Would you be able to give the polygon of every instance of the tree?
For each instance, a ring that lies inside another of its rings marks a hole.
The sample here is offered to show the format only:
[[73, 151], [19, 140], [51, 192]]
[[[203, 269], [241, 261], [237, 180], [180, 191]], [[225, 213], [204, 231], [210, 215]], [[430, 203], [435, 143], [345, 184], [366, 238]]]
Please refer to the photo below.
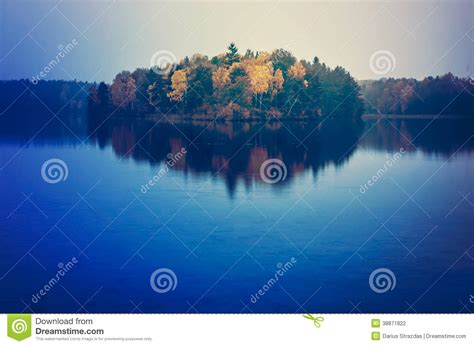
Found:
[[180, 102], [184, 100], [186, 91], [188, 86], [187, 81], [186, 75], [186, 71], [184, 70], [176, 70], [173, 74], [171, 78], [171, 85], [172, 91], [168, 93], [168, 97], [172, 100], [175, 101]]
[[153, 84], [160, 75], [154, 72], [147, 68], [138, 68], [132, 72], [132, 76], [135, 81], [136, 85], [136, 99], [134, 102], [134, 107], [135, 111], [142, 112], [146, 112], [151, 110], [150, 103], [149, 105], [147, 92], [149, 86]]
[[255, 57], [255, 52], [251, 51], [253, 50], [247, 49], [244, 55], [244, 58], [247, 59], [254, 59]]
[[284, 79], [282, 71], [279, 69], [277, 69], [274, 74], [272, 80], [272, 96], [276, 95], [283, 87], [284, 81]]
[[228, 68], [226, 67], [220, 67], [215, 71], [214, 71], [212, 75], [213, 87], [217, 89], [222, 89], [224, 88], [226, 84], [230, 82], [230, 72]]
[[186, 110], [192, 112], [204, 105], [212, 102], [213, 85], [212, 78], [212, 64], [207, 60], [197, 60], [193, 63], [197, 64], [190, 68], [187, 75], [188, 85], [188, 90], [186, 94]]
[[252, 93], [254, 94], [259, 102], [259, 108], [262, 109], [262, 102], [263, 94], [269, 91], [272, 82], [273, 72], [273, 68], [272, 64], [268, 60], [269, 55], [266, 53], [261, 53], [257, 58], [253, 60], [249, 60], [245, 67], [249, 80]]
[[410, 85], [405, 85], [400, 92], [400, 104], [401, 112], [404, 113], [406, 112], [409, 104], [411, 100], [414, 95], [414, 91], [412, 86]]
[[240, 56], [238, 53], [238, 49], [234, 43], [232, 42], [231, 42], [227, 49], [226, 55], [225, 56], [227, 65], [232, 65], [232, 64], [240, 61]]
[[289, 68], [296, 63], [296, 59], [289, 51], [280, 48], [273, 51], [270, 57], [270, 59], [273, 65], [274, 69], [280, 69], [284, 75], [285, 74], [286, 74]]
[[149, 85], [147, 89], [148, 103], [150, 105], [155, 109], [159, 109], [163, 112], [167, 112], [171, 106], [171, 102], [167, 94], [171, 88], [170, 87], [170, 80], [161, 77], [157, 79], [152, 83], [154, 84]]
[[105, 107], [107, 107], [109, 103], [109, 93], [108, 86], [103, 82], [102, 81], [99, 85], [97, 92], [97, 96], [101, 105]]
[[265, 93], [269, 90], [270, 86], [270, 82], [272, 81], [272, 77], [271, 68], [266, 65], [254, 65], [249, 71], [250, 83], [252, 90], [254, 94], [261, 94]]
[[125, 108], [131, 104], [133, 109], [133, 102], [136, 98], [136, 86], [135, 81], [129, 71], [121, 71], [114, 79], [110, 91], [112, 99], [114, 105], [120, 108]]
[[296, 80], [303, 80], [305, 76], [305, 69], [302, 63], [300, 62], [298, 62], [293, 65], [292, 65], [288, 71], [288, 75], [292, 78]]

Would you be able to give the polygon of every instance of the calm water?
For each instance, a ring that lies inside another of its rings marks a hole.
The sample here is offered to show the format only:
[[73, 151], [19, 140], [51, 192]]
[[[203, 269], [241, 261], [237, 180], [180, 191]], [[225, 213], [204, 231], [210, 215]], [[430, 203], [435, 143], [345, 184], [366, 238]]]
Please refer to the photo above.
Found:
[[[361, 124], [322, 123], [246, 124], [157, 124], [151, 121], [114, 121], [97, 128], [94, 122], [65, 120], [69, 130], [56, 120], [51, 121], [34, 139], [30, 140], [44, 122], [8, 122], [0, 131], [0, 244], [0, 311], [71, 312], [318, 312], [462, 312], [474, 292], [473, 177], [473, 122], [441, 120], [372, 121]], [[269, 158], [282, 159], [287, 169], [286, 180], [275, 184], [264, 183], [260, 174], [260, 165]], [[68, 178], [56, 184], [47, 184], [40, 173], [43, 162], [57, 157], [67, 164]], [[162, 294], [157, 293], [150, 287], [150, 276], [157, 268], [170, 268], [177, 277], [176, 289]], [[374, 293], [369, 284], [369, 275], [378, 268], [389, 268], [396, 277], [396, 286], [385, 293]], [[58, 267], [70, 261], [73, 256], [79, 261], [35, 303], [31, 297], [57, 276]], [[295, 262], [262, 296], [258, 294], [281, 266], [294, 258]], [[163, 175], [158, 172], [167, 166], [167, 155], [178, 153], [183, 147], [187, 151]], [[378, 174], [377, 180], [362, 193], [361, 186]], [[154, 186], [143, 187], [154, 175], [159, 175]]]

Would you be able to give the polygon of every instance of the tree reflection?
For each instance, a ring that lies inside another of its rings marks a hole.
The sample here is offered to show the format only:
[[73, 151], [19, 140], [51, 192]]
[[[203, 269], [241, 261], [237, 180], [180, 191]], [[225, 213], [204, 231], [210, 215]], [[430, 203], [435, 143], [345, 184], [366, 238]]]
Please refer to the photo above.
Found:
[[362, 129], [362, 123], [357, 121], [330, 119], [320, 122], [198, 122], [169, 123], [146, 120], [115, 119], [104, 123], [90, 121], [90, 140], [97, 143], [101, 146], [110, 145], [119, 157], [148, 162], [153, 165], [165, 162], [170, 154], [173, 155], [185, 147], [186, 153], [172, 168], [173, 169], [194, 174], [208, 174], [225, 179], [229, 191], [233, 192], [238, 181], [243, 181], [246, 186], [254, 182], [261, 182], [260, 168], [265, 160], [278, 159], [284, 162], [287, 170], [287, 178], [279, 185], [287, 183], [299, 173], [309, 169], [316, 173], [331, 163], [337, 167], [344, 163], [355, 151]]

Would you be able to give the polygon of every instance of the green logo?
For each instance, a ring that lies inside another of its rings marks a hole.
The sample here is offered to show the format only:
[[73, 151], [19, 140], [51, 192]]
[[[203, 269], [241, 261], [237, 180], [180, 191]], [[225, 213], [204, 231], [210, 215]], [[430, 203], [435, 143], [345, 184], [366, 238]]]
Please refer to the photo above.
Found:
[[12, 338], [18, 341], [21, 341], [31, 336], [31, 314], [9, 314], [7, 317], [7, 335]]
[[380, 340], [380, 332], [372, 332], [372, 340]]
[[324, 320], [325, 319], [321, 316], [315, 317], [310, 314], [307, 314], [303, 315], [304, 318], [312, 320], [315, 327], [320, 328], [321, 324]]
[[380, 326], [380, 320], [378, 319], [372, 319], [372, 327], [375, 328], [379, 328]]

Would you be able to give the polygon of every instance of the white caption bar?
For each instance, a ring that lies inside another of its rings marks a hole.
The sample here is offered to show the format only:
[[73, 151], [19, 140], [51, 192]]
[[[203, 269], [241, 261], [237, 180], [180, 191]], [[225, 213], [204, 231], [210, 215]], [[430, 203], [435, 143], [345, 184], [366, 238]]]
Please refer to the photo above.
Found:
[[474, 318], [472, 314], [312, 314], [305, 317], [301, 314], [144, 314], [51, 314], [11, 315], [1, 314], [0, 319], [0, 326], [7, 326], [0, 329], [0, 345], [18, 345], [19, 340], [25, 345], [101, 345], [105, 344], [116, 345], [126, 344], [143, 345], [189, 345], [194, 344], [221, 345], [337, 345], [474, 345], [474, 333], [472, 329]]

